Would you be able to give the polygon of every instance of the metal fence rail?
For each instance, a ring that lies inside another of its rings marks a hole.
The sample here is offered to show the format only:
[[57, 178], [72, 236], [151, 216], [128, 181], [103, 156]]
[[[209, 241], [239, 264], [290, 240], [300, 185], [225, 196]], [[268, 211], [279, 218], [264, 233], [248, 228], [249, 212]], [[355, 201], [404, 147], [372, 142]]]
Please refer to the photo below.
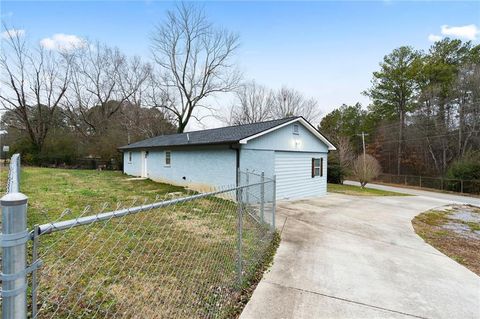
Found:
[[[59, 212], [57, 220], [37, 226], [27, 232], [24, 223], [21, 244], [24, 257], [27, 246], [29, 266], [19, 263], [16, 269], [8, 272], [8, 268], [2, 267], [3, 277], [2, 288], [11, 292], [3, 294], [2, 318], [82, 318], [221, 318], [230, 316], [244, 288], [252, 279], [272, 244], [275, 218], [275, 181], [261, 174], [238, 172], [239, 185], [220, 188], [208, 193], [182, 193], [173, 198], [169, 195], [163, 195], [152, 202], [141, 202], [106, 204], [97, 212], [86, 206], [84, 210]], [[13, 306], [7, 307], [5, 302], [14, 289], [23, 291]], [[11, 206], [5, 206], [4, 197], [2, 201], [2, 216], [8, 215]], [[21, 279], [15, 287], [7, 285], [13, 277]], [[3, 261], [13, 259], [6, 254], [4, 245]], [[23, 208], [26, 213], [26, 199]], [[3, 234], [2, 243], [6, 240]]]
[[432, 177], [407, 175], [380, 174], [375, 181], [392, 184], [398, 184], [423, 188], [434, 189], [445, 191], [449, 191], [469, 194], [480, 195], [480, 180], [471, 180], [453, 179], [438, 177]]

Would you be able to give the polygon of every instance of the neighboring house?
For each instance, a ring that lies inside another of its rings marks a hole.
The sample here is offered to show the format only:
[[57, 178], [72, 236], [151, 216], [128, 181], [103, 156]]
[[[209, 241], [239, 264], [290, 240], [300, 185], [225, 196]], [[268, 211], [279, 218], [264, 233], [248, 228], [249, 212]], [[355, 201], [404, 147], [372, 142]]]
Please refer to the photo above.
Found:
[[264, 172], [266, 177], [277, 176], [277, 199], [295, 199], [322, 195], [326, 194], [327, 160], [327, 152], [336, 148], [314, 127], [302, 117], [291, 117], [284, 119], [177, 134], [160, 136], [133, 143], [119, 148], [124, 154], [124, 173], [135, 176], [147, 177], [153, 180], [186, 186], [196, 189], [203, 189], [207, 186], [217, 186], [236, 185], [237, 181], [237, 170], [259, 173]]

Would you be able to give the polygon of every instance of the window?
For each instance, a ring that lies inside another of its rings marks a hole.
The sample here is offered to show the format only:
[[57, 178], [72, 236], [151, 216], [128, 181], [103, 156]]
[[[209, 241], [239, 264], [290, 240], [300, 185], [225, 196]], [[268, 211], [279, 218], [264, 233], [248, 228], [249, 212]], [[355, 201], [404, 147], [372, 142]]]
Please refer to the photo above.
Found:
[[312, 178], [318, 176], [322, 177], [323, 175], [323, 158], [312, 158]]
[[131, 163], [132, 161], [132, 152], [128, 152], [128, 162]]
[[295, 135], [299, 135], [299, 128], [298, 124], [294, 124], [293, 127], [293, 134]]
[[165, 151], [165, 166], [170, 166], [171, 164], [171, 151]]

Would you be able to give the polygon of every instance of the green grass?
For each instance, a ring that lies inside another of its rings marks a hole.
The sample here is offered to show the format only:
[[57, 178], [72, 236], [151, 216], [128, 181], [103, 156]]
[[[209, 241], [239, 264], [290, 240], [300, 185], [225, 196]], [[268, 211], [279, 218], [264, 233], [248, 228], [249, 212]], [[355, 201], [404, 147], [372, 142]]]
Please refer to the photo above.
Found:
[[[120, 202], [127, 205], [135, 201], [152, 200], [157, 196], [163, 196], [168, 193], [185, 192], [184, 188], [167, 184], [157, 183], [150, 180], [131, 180], [128, 176], [116, 171], [74, 170], [31, 167], [23, 167], [21, 177], [21, 191], [29, 197], [29, 226], [36, 224], [42, 224], [58, 218], [63, 211], [67, 208], [72, 211], [65, 217], [74, 218], [81, 214], [88, 203], [91, 212], [96, 212], [102, 209], [105, 203], [109, 203], [111, 210]], [[7, 170], [2, 170], [2, 182], [6, 180]]]
[[[40, 311], [39, 318], [137, 317], [140, 313], [143, 318], [172, 317], [186, 318], [215, 316], [221, 318], [234, 316], [245, 303], [246, 290], [253, 285], [278, 245], [268, 228], [257, 224], [245, 213], [243, 222], [242, 257], [244, 261], [243, 282], [237, 282], [237, 208], [234, 202], [225, 198], [210, 197], [163, 208], [41, 236], [39, 254], [44, 263], [40, 271], [39, 307]], [[83, 214], [88, 204], [87, 215], [140, 204], [167, 197], [168, 193], [187, 193], [184, 188], [146, 180], [133, 180], [119, 172], [84, 170], [73, 170], [27, 167], [22, 169], [21, 190], [29, 197], [28, 222], [30, 230], [33, 225], [74, 218]], [[6, 180], [6, 169], [0, 173], [3, 185]]]
[[360, 186], [335, 184], [329, 183], [327, 187], [327, 192], [338, 193], [347, 195], [360, 196], [410, 196], [406, 194], [395, 192], [376, 189], [366, 187], [362, 189]]

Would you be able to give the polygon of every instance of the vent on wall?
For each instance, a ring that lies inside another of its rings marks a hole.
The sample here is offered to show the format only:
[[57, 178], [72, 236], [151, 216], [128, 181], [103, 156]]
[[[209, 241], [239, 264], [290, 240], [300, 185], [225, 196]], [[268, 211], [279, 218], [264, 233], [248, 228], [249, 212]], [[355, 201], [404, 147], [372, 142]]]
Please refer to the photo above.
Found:
[[293, 127], [293, 134], [295, 135], [299, 135], [299, 126], [298, 124], [294, 124]]

